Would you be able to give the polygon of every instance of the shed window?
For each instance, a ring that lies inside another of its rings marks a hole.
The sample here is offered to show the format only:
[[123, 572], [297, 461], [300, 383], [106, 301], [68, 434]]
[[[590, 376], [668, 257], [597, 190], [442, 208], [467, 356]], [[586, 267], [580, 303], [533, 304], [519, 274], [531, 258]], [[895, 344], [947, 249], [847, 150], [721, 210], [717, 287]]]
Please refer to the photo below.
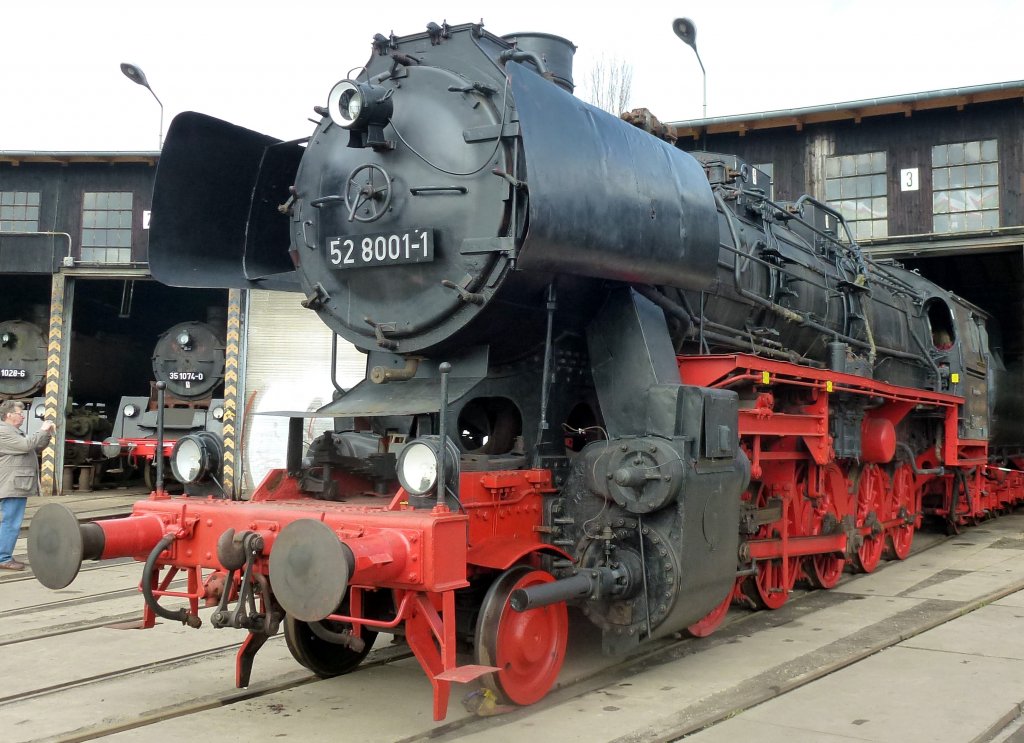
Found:
[[38, 232], [40, 201], [40, 192], [12, 191], [0, 191], [0, 232]]
[[887, 212], [887, 157], [885, 151], [826, 157], [825, 197], [828, 203], [839, 211], [848, 224], [856, 241], [888, 237]]
[[83, 262], [116, 263], [131, 263], [133, 193], [129, 192], [86, 192], [83, 199], [81, 257]]
[[997, 139], [937, 145], [932, 147], [933, 229], [935, 233], [963, 232], [999, 228], [999, 173]]

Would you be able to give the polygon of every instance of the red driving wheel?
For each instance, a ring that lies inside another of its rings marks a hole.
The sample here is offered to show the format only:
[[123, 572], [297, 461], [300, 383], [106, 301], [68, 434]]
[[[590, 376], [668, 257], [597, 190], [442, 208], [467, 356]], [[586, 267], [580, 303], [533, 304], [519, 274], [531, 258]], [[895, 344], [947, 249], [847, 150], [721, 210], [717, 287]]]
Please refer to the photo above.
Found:
[[474, 652], [476, 663], [499, 667], [498, 671], [481, 678], [482, 683], [504, 701], [522, 705], [532, 704], [544, 697], [556, 681], [564, 660], [568, 633], [568, 615], [565, 603], [561, 602], [520, 612], [511, 607], [509, 599], [513, 591], [535, 585], [555, 581], [548, 572], [525, 566], [514, 566], [500, 575], [490, 587], [483, 601], [478, 619]]
[[[740, 590], [759, 608], [774, 610], [782, 607], [787, 601], [797, 579], [801, 574], [799, 557], [760, 560], [755, 563], [756, 575], [745, 578], [740, 585]], [[794, 502], [802, 497], [800, 487], [805, 487], [801, 477], [795, 470], [780, 469], [776, 474], [774, 488], [762, 482], [756, 498], [758, 508], [765, 508], [773, 498], [781, 497], [783, 514], [779, 521], [761, 526], [755, 539], [782, 538], [783, 528], [789, 536], [801, 535], [800, 519]], [[785, 483], [792, 483], [792, 487], [787, 487]]]
[[[816, 535], [822, 533], [823, 522], [827, 516], [831, 515], [837, 528], [842, 518], [840, 503], [845, 502], [847, 483], [842, 471], [834, 462], [823, 466], [821, 473], [821, 492], [814, 510], [814, 522], [811, 532]], [[841, 579], [846, 563], [845, 558], [838, 553], [825, 553], [808, 556], [805, 561], [804, 569], [810, 584], [816, 588], [827, 589], [835, 587]]]
[[[857, 523], [858, 529], [871, 521], [877, 522], [883, 514], [882, 508], [888, 484], [885, 473], [875, 464], [867, 464], [862, 467], [857, 478]], [[885, 534], [871, 532], [863, 535], [863, 540], [855, 555], [855, 563], [858, 569], [864, 572], [873, 572], [879, 564], [885, 544]]]
[[916, 489], [915, 478], [912, 468], [907, 464], [900, 464], [893, 475], [892, 496], [892, 509], [891, 518], [904, 518], [905, 522], [889, 528], [888, 535], [892, 550], [892, 555], [901, 560], [909, 556], [915, 531], [914, 516], [916, 512]]

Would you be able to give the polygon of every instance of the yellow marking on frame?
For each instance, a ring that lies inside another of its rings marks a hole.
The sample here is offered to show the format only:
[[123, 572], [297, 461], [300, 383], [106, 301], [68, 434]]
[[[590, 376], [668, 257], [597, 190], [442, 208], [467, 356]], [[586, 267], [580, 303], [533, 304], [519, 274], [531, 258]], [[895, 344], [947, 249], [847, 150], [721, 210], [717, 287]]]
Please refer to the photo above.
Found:
[[960, 382], [960, 376], [958, 373], [954, 373], [952, 374], [951, 375], [951, 382], [955, 384]]
[[826, 383], [826, 392], [830, 393], [833, 392], [833, 383], [831, 380], [827, 380]]
[[761, 384], [768, 385], [771, 381], [770, 372], [766, 371], [762, 371], [761, 380]]

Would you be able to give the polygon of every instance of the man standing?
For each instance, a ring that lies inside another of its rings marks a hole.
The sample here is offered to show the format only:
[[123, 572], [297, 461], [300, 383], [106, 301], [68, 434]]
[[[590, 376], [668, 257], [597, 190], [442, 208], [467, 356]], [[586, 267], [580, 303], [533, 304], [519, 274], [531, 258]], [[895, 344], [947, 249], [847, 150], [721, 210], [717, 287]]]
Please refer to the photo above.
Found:
[[16, 401], [0, 402], [0, 570], [24, 570], [25, 564], [13, 559], [13, 552], [25, 512], [27, 497], [39, 494], [39, 469], [37, 453], [46, 447], [55, 428], [53, 421], [44, 421], [39, 431], [31, 436], [24, 435], [20, 429], [25, 417], [23, 403]]

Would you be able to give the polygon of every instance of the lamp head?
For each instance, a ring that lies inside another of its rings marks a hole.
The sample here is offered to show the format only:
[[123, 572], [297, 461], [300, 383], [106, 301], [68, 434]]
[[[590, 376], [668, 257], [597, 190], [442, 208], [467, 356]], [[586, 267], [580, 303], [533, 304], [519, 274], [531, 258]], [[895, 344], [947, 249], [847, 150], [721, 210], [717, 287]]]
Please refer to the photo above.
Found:
[[393, 89], [345, 78], [332, 88], [328, 97], [327, 111], [334, 124], [349, 131], [350, 135], [349, 147], [371, 147], [375, 149], [390, 149], [391, 145], [384, 137], [383, 130], [389, 123], [393, 110]]
[[684, 43], [692, 48], [696, 51], [696, 27], [694, 22], [688, 18], [678, 18], [673, 21], [672, 27], [674, 32]]
[[120, 68], [123, 74], [135, 83], [147, 88], [150, 88], [147, 78], [141, 68], [133, 64], [127, 63], [121, 63]]

